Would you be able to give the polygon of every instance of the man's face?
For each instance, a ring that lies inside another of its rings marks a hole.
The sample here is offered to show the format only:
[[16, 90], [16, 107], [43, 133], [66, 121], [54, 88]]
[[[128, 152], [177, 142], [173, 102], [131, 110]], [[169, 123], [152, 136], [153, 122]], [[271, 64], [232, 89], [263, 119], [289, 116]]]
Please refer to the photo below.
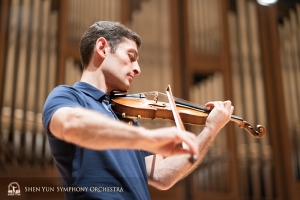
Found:
[[140, 74], [141, 72], [138, 62], [138, 55], [137, 46], [135, 42], [126, 38], [123, 42], [118, 45], [115, 52], [111, 54], [110, 47], [106, 50], [106, 56], [103, 62], [103, 73], [105, 77], [106, 84], [109, 91], [117, 90], [120, 91], [126, 91], [130, 88], [130, 83], [134, 80], [135, 76]]

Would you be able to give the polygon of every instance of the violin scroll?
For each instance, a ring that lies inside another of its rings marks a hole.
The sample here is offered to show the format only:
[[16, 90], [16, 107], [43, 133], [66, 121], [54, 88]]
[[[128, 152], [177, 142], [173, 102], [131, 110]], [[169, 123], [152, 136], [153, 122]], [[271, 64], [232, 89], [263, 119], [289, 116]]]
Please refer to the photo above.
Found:
[[254, 137], [257, 138], [261, 138], [265, 135], [266, 131], [266, 128], [265, 127], [261, 125], [257, 125], [255, 129], [251, 124], [246, 121], [242, 121], [244, 122], [238, 124], [239, 127], [242, 128], [243, 128]]

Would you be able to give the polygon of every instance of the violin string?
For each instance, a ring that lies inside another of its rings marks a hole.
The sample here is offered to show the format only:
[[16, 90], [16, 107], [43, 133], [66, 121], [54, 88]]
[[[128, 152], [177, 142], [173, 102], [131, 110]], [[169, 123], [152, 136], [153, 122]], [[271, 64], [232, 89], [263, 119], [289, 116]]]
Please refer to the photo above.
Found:
[[[179, 97], [174, 97], [176, 104], [182, 107], [183, 107], [191, 109], [208, 113], [211, 111], [210, 109], [204, 106], [202, 106], [198, 104], [182, 99], [178, 98]], [[152, 91], [148, 92], [144, 92], [143, 94], [147, 95], [147, 94], [151, 95], [155, 95], [155, 93], [165, 97], [168, 96], [164, 93], [155, 91]], [[243, 118], [242, 118], [238, 116], [232, 115], [231, 118], [241, 121], [244, 121]]]

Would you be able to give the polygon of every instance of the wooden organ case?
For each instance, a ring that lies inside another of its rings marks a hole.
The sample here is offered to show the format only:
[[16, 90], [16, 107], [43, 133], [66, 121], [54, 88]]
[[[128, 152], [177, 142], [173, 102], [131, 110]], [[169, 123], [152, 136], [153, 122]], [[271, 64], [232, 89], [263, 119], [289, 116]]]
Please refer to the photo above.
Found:
[[[47, 185], [55, 186], [60, 185], [59, 179], [32, 179], [32, 177], [57, 177], [58, 175], [53, 163], [44, 131], [41, 125], [41, 110], [48, 93], [58, 84], [72, 84], [79, 79], [81, 71], [78, 45], [80, 37], [90, 24], [99, 20], [121, 21], [142, 36], [143, 43], [139, 62], [142, 72], [130, 89], [131, 93], [157, 90], [163, 92], [168, 84], [172, 85], [175, 96], [189, 100], [202, 105], [211, 100], [232, 100], [235, 109], [234, 114], [243, 118], [254, 125], [261, 124], [267, 127], [267, 133], [263, 139], [254, 139], [244, 130], [239, 128], [233, 123], [229, 123], [220, 133], [210, 148], [202, 162], [194, 172], [167, 191], [159, 191], [149, 186], [151, 199], [173, 199], [280, 200], [295, 200], [300, 198], [300, 108], [299, 104], [300, 100], [300, 2], [289, 0], [279, 0], [276, 5], [262, 6], [253, 0], [88, 0], [0, 0], [0, 41], [0, 187], [7, 188], [7, 177], [16, 178], [26, 175], [24, 184]], [[156, 122], [142, 121], [143, 125], [150, 128], [174, 124], [157, 120]], [[22, 193], [23, 199], [40, 198], [38, 194]], [[189, 130], [198, 134], [203, 127], [187, 126]], [[61, 194], [52, 194], [44, 199], [63, 198]], [[8, 196], [1, 193], [0, 198]]]

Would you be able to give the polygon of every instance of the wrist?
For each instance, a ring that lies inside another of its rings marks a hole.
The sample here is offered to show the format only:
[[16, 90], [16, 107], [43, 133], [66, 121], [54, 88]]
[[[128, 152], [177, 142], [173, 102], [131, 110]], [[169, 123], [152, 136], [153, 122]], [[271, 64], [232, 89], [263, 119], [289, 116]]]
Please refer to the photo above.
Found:
[[203, 132], [211, 135], [215, 135], [221, 130], [216, 126], [211, 126], [205, 125], [204, 130], [203, 128]]

